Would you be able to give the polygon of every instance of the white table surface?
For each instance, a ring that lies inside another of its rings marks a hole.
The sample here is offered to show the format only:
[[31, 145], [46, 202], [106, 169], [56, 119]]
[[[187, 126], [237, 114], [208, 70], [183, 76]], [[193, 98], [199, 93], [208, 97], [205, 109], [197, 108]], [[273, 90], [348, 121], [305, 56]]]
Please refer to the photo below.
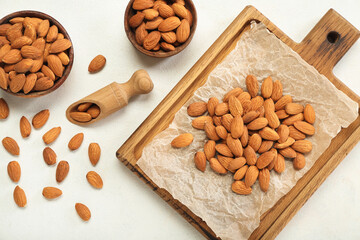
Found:
[[[300, 41], [330, 8], [334, 8], [356, 27], [360, 30], [360, 1], [354, 0], [337, 1], [333, 0], [273, 1], [265, 0], [247, 1], [235, 0], [219, 1], [197, 0], [195, 4], [198, 12], [198, 24], [196, 33], [190, 45], [181, 53], [173, 57], [161, 60], [143, 56], [132, 47], [124, 32], [123, 17], [127, 1], [72, 0], [53, 1], [37, 0], [1, 0], [0, 17], [15, 11], [29, 9], [42, 11], [49, 14], [61, 22], [71, 36], [75, 50], [75, 59], [72, 72], [63, 86], [50, 95], [36, 99], [25, 100], [13, 97], [1, 91], [0, 96], [5, 98], [9, 104], [11, 111], [9, 118], [0, 122], [0, 138], [11, 136], [17, 140], [21, 149], [20, 157], [13, 157], [0, 147], [0, 239], [203, 239], [202, 235], [198, 232], [120, 162], [115, 156], [116, 151], [160, 102], [241, 11], [246, 5], [251, 4], [257, 8], [286, 34], [296, 41]], [[359, 145], [357, 145], [280, 233], [277, 239], [360, 239], [360, 176]], [[67, 121], [64, 113], [69, 104], [114, 81], [122, 82], [128, 79], [134, 71], [141, 68], [147, 69], [154, 82], [155, 87], [152, 93], [146, 96], [136, 97], [127, 107], [96, 124], [85, 128], [74, 125]], [[51, 147], [56, 151], [59, 160], [67, 160], [70, 165], [70, 173], [64, 182], [58, 185], [55, 180], [55, 167], [48, 167], [41, 158], [44, 145], [41, 139], [43, 133], [55, 126], [62, 126], [61, 135]], [[335, 75], [356, 93], [360, 95], [360, 41], [358, 41], [337, 65], [334, 70]], [[13, 201], [13, 190], [15, 186], [8, 178], [6, 169], [8, 162], [14, 160], [20, 161], [22, 174], [19, 184], [27, 194], [28, 204], [25, 209], [18, 208]], [[31, 119], [34, 114], [45, 108], [50, 109], [51, 115], [47, 124], [40, 130], [34, 130], [27, 140], [22, 139], [18, 128], [20, 116], [24, 115]], [[106, 67], [100, 73], [93, 75], [88, 74], [87, 69], [90, 60], [99, 53], [107, 57]], [[90, 142], [98, 142], [103, 150], [99, 164], [94, 168], [90, 163], [87, 156], [87, 147]], [[95, 190], [87, 182], [85, 176], [89, 170], [95, 170], [103, 177], [104, 185], [103, 190]], [[70, 152], [67, 148], [68, 141], [76, 132], [85, 132], [85, 142], [77, 152]], [[57, 186], [63, 190], [63, 196], [59, 199], [52, 201], [45, 200], [41, 193], [44, 186]], [[77, 202], [82, 202], [92, 210], [92, 219], [85, 224], [77, 215], [73, 205]]]

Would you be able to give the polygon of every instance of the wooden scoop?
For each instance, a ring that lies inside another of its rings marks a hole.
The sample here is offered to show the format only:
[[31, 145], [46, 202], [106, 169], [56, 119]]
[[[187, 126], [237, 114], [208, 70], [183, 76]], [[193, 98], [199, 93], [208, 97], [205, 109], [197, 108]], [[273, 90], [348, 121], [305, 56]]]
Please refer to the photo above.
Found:
[[[141, 94], [146, 94], [152, 91], [153, 87], [153, 83], [150, 77], [146, 71], [141, 69], [141, 70], [136, 71], [128, 81], [120, 84], [116, 82], [114, 82], [97, 91], [86, 97], [70, 105], [66, 111], [66, 116], [70, 122], [79, 125], [85, 126], [93, 123], [100, 120], [117, 111], [127, 105], [130, 98], [133, 96]], [[77, 111], [78, 104], [87, 103], [89, 102], [95, 104], [100, 108], [100, 114], [95, 118], [87, 122], [80, 122], [73, 119], [70, 115], [71, 112]]]

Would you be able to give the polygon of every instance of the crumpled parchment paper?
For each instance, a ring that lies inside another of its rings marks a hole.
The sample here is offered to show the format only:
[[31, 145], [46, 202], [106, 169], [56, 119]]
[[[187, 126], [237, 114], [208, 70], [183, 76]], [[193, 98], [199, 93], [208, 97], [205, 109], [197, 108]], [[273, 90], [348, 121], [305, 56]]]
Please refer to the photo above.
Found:
[[[234, 50], [210, 74], [205, 85], [199, 88], [191, 99], [181, 108], [168, 128], [156, 136], [151, 143], [144, 148], [142, 156], [137, 163], [141, 168], [159, 187], [167, 190], [171, 195], [189, 208], [193, 213], [202, 218], [217, 235], [223, 239], [247, 239], [259, 225], [261, 214], [270, 208], [293, 187], [296, 183], [311, 167], [317, 159], [326, 149], [342, 127], [348, 127], [358, 116], [358, 104], [341, 92], [324, 76], [319, 74], [317, 70], [308, 64], [296, 53], [274, 35], [268, 31], [262, 23], [252, 23], [251, 29], [244, 33]], [[294, 170], [291, 161], [286, 161], [286, 170], [280, 175], [271, 170], [270, 185], [267, 194], [261, 191], [258, 183], [254, 183], [252, 194], [247, 196], [238, 195], [232, 192], [231, 187], [233, 180], [233, 175], [220, 176], [212, 171], [208, 164], [205, 173], [198, 171], [194, 164], [194, 155], [197, 151], [202, 150], [206, 137], [204, 131], [194, 129], [191, 125], [192, 118], [187, 115], [186, 110], [188, 105], [196, 101], [206, 101], [213, 96], [222, 99], [225, 93], [234, 88], [239, 86], [245, 89], [245, 77], [249, 74], [255, 75], [261, 83], [266, 77], [271, 76], [273, 80], [279, 79], [283, 85], [283, 93], [292, 95], [293, 101], [303, 104], [310, 103], [316, 110], [315, 135], [307, 139], [313, 143], [313, 150], [306, 157], [306, 167], [299, 171]], [[194, 141], [189, 147], [181, 149], [175, 149], [170, 146], [172, 139], [178, 135], [190, 131], [194, 136]]]

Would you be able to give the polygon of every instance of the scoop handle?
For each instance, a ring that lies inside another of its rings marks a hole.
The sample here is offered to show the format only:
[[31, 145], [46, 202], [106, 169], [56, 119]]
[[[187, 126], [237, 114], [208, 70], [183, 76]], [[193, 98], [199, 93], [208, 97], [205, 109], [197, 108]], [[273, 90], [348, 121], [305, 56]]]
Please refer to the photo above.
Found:
[[[75, 124], [85, 126], [100, 120], [117, 111], [127, 105], [130, 98], [137, 95], [142, 94], [146, 94], [152, 91], [153, 87], [153, 83], [149, 75], [145, 70], [142, 69], [135, 72], [127, 82], [121, 84], [114, 82], [97, 91], [82, 99], [70, 105], [66, 111], [66, 115], [69, 121]], [[76, 121], [70, 117], [70, 112], [76, 111], [77, 106], [82, 103], [87, 103], [85, 102], [90, 102], [95, 104], [99, 106], [100, 110], [100, 115], [96, 118], [88, 122], [80, 122]]]

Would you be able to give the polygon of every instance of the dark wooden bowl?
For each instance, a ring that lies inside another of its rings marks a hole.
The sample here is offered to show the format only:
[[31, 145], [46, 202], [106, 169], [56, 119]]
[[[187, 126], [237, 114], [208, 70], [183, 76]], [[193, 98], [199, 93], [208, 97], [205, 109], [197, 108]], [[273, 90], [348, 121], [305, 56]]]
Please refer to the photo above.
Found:
[[136, 11], [132, 9], [132, 5], [134, 1], [135, 0], [130, 0], [128, 4], [125, 12], [124, 21], [125, 31], [126, 33], [128, 38], [134, 47], [142, 53], [146, 55], [158, 58], [164, 58], [175, 55], [176, 54], [180, 52], [188, 46], [188, 45], [191, 41], [195, 32], [197, 24], [197, 15], [196, 10], [194, 4], [191, 0], [185, 0], [185, 7], [192, 13], [193, 17], [193, 24], [190, 31], [190, 35], [187, 41], [181, 45], [175, 48], [175, 49], [176, 50], [167, 52], [160, 49], [159, 51], [150, 51], [145, 49], [140, 45], [136, 42], [134, 30], [129, 26], [129, 20], [135, 13], [136, 15]]
[[[21, 93], [23, 92], [15, 93], [11, 92], [9, 89], [5, 90], [1, 88], [3, 90], [15, 96], [27, 98], [31, 98], [43, 96], [48, 94], [52, 92], [61, 86], [67, 78], [72, 68], [74, 56], [74, 49], [72, 43], [72, 47], [67, 50], [68, 55], [70, 60], [68, 65], [65, 68], [62, 77], [55, 81], [55, 84], [50, 89], [43, 91], [35, 92], [31, 92], [27, 94]], [[57, 25], [59, 33], [63, 34], [65, 38], [71, 41], [71, 39], [69, 35], [65, 29], [57, 20], [50, 16], [46, 14], [41, 12], [28, 10], [23, 10], [25, 11], [20, 11], [12, 13], [4, 17], [0, 20], [0, 24], [8, 23], [10, 19], [17, 17], [35, 17], [43, 19], [48, 19], [51, 25]]]

